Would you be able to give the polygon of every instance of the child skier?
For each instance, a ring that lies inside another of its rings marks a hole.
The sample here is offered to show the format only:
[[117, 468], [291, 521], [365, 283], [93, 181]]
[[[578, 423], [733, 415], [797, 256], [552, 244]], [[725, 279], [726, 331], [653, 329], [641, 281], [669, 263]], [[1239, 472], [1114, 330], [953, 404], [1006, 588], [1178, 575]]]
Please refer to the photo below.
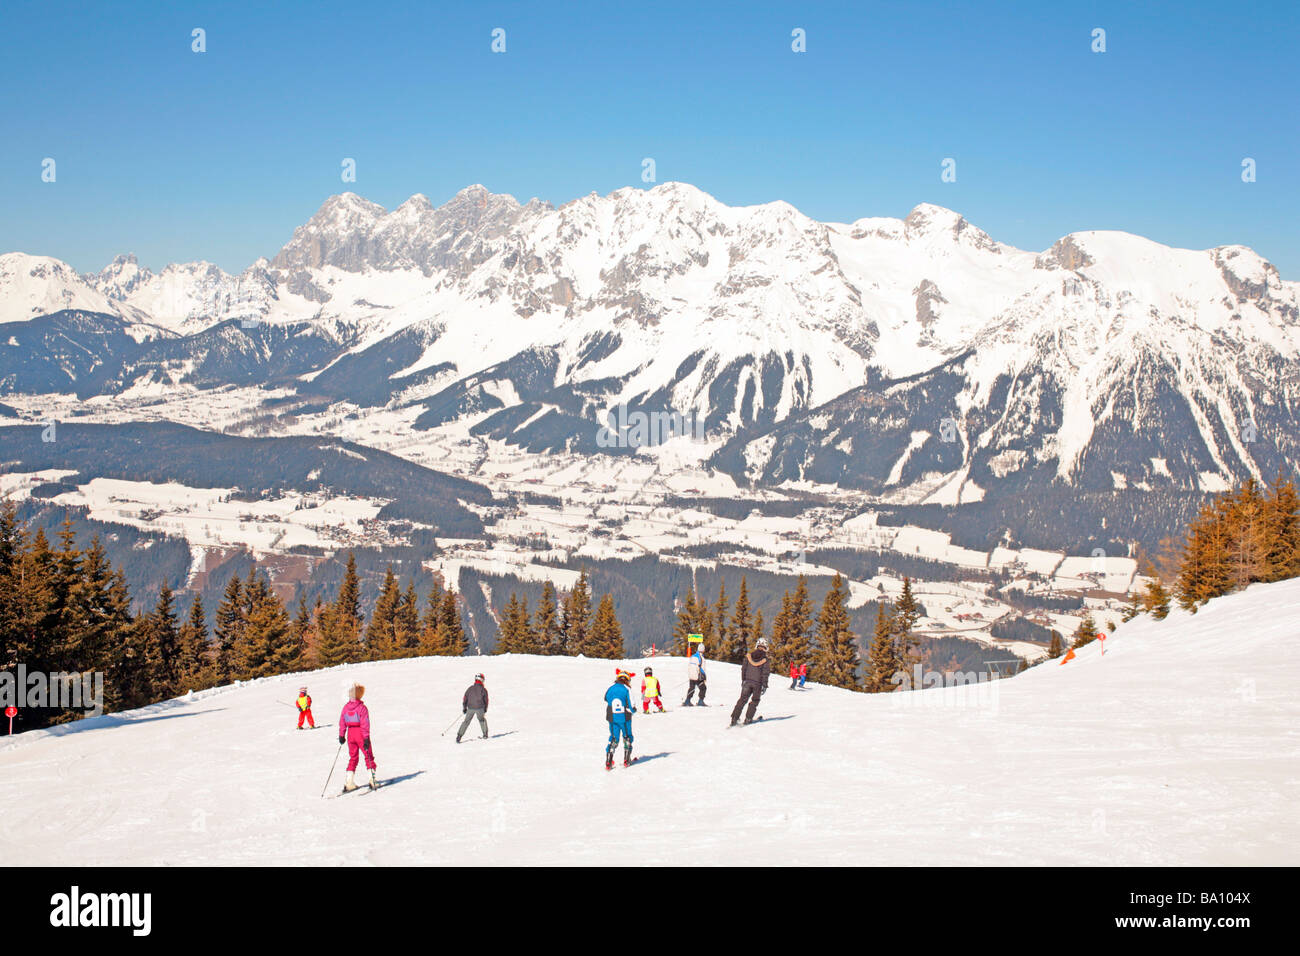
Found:
[[369, 786], [373, 789], [377, 787], [376, 766], [370, 739], [370, 722], [368, 710], [362, 700], [365, 689], [363, 685], [354, 683], [349, 690], [349, 699], [342, 709], [339, 722], [339, 744], [348, 743], [349, 757], [344, 793], [357, 789], [354, 776], [360, 753], [364, 752], [365, 762], [370, 775]]
[[632, 673], [616, 668], [616, 681], [605, 693], [606, 711], [606, 718], [609, 723], [610, 733], [606, 751], [605, 766], [607, 770], [612, 769], [615, 749], [621, 735], [624, 742], [624, 767], [628, 766], [632, 763], [631, 752], [633, 740], [631, 729], [631, 720], [634, 710], [629, 689]]
[[801, 689], [805, 687], [808, 671], [808, 663], [806, 662], [801, 664], [799, 670], [799, 678], [798, 687]]
[[658, 679], [654, 677], [652, 668], [646, 666], [641, 686], [643, 712], [648, 714], [651, 703], [655, 704], [658, 712], [662, 713], [665, 709], [662, 704], [660, 697], [660, 688]]
[[297, 698], [296, 703], [299, 713], [297, 728], [299, 730], [303, 729], [304, 720], [308, 722], [310, 729], [315, 729], [314, 719], [311, 710], [312, 701], [307, 692], [307, 687], [304, 686], [299, 688], [299, 694]]
[[464, 719], [456, 736], [456, 743], [461, 742], [462, 737], [473, 718], [477, 717], [482, 734], [482, 739], [487, 739], [489, 735], [488, 727], [485, 717], [489, 702], [489, 696], [484, 683], [484, 674], [476, 674], [474, 684], [469, 687], [463, 696], [462, 705]]
[[798, 685], [799, 675], [799, 665], [792, 660], [789, 669], [789, 675], [791, 679], [791, 683], [789, 689], [796, 689]]
[[695, 649], [689, 659], [688, 670], [689, 684], [688, 691], [683, 706], [693, 706], [692, 698], [698, 688], [699, 694], [698, 706], [705, 706], [706, 682], [706, 675], [703, 668], [702, 645], [696, 644]]

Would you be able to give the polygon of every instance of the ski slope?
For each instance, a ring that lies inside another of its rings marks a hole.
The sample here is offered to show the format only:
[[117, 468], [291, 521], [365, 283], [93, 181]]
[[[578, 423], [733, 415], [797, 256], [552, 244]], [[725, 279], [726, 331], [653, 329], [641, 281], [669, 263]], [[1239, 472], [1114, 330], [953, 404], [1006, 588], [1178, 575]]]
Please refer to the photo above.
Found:
[[[1300, 580], [1262, 586], [1213, 602], [1196, 615], [1134, 621], [1067, 664], [1048, 663], [999, 684], [872, 697], [814, 685], [798, 693], [776, 674], [759, 711], [768, 719], [747, 728], [725, 728], [738, 683], [737, 667], [711, 663], [708, 709], [680, 709], [685, 661], [656, 659], [672, 711], [634, 720], [639, 764], [604, 771], [603, 693], [613, 677], [613, 662], [562, 658], [432, 658], [341, 667], [306, 676], [323, 730], [296, 732], [290, 702], [303, 678], [287, 677], [213, 690], [135, 711], [14, 737], [0, 744], [0, 862], [7, 864], [325, 864], [664, 864], [1296, 864], [1300, 842], [1300, 697], [1295, 690], [1300, 673]], [[366, 684], [379, 772], [388, 787], [341, 796], [342, 759], [324, 800], [320, 793], [337, 747], [335, 729], [344, 686], [354, 678]], [[479, 668], [488, 676], [491, 740], [438, 735], [459, 711], [460, 696]]]

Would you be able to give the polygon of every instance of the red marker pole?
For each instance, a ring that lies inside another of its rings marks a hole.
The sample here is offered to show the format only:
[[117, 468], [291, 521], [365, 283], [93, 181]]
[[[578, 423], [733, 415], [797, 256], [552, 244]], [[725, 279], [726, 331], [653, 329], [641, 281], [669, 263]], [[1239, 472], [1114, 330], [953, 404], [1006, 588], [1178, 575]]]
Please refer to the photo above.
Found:
[[10, 705], [5, 710], [5, 714], [9, 719], [9, 735], [12, 735], [12, 725], [14, 717], [17, 715], [17, 707]]

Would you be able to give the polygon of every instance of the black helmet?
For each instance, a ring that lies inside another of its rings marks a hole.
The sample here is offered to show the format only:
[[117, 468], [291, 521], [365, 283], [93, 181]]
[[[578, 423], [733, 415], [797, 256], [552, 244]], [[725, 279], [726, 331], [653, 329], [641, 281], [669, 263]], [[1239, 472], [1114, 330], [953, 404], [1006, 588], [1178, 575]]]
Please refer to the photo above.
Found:
[[646, 676], [650, 676], [654, 673], [651, 667], [646, 667], [644, 673]]

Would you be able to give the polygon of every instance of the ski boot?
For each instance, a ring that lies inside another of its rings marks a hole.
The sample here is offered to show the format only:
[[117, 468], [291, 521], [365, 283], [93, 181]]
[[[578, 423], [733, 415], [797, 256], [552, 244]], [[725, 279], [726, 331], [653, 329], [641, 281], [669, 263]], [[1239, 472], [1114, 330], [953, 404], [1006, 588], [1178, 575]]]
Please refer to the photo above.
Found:
[[349, 771], [346, 777], [343, 792], [350, 792], [357, 789], [354, 772]]
[[627, 767], [631, 765], [633, 761], [631, 755], [631, 745], [624, 747], [624, 753], [623, 766]]
[[377, 789], [379, 785], [376, 776], [376, 769], [370, 769], [369, 774], [369, 785], [370, 789]]
[[605, 763], [605, 770], [612, 770], [613, 764], [613, 749], [607, 749]]
[[683, 707], [687, 707], [694, 706], [690, 700], [685, 700], [682, 705]]

